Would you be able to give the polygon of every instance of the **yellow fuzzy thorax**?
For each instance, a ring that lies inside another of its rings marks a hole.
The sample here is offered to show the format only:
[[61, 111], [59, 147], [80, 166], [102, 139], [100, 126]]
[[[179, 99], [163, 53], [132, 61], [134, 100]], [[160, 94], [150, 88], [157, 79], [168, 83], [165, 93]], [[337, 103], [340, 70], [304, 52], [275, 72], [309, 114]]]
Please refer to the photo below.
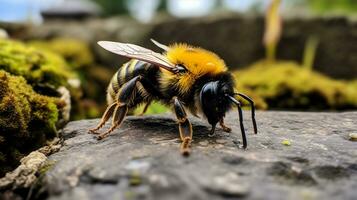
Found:
[[174, 44], [168, 48], [170, 48], [165, 54], [169, 61], [175, 65], [182, 64], [189, 72], [182, 74], [173, 74], [165, 70], [162, 70], [163, 76], [161, 80], [164, 88], [168, 86], [171, 83], [175, 83], [176, 87], [179, 88], [180, 93], [183, 94], [189, 91], [193, 85], [195, 81], [200, 77], [207, 74], [214, 75], [227, 71], [227, 68], [223, 60], [214, 53], [207, 50], [201, 48], [195, 47], [185, 44]]

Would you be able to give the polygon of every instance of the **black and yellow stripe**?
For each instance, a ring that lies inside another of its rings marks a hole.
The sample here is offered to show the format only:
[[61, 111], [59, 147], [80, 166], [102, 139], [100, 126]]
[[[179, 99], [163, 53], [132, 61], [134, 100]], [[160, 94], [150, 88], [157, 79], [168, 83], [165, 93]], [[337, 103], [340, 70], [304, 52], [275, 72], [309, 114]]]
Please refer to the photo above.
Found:
[[[146, 62], [141, 61], [133, 59], [126, 63], [122, 65], [122, 67], [118, 69], [118, 70], [113, 76], [108, 87], [107, 92], [107, 101], [108, 103], [112, 103], [120, 89], [125, 83], [129, 81], [136, 76], [142, 74], [140, 75], [145, 75], [150, 66], [152, 66], [152, 65]], [[143, 87], [139, 86], [138, 85], [138, 89], [141, 99], [145, 98], [150, 95], [146, 91]]]

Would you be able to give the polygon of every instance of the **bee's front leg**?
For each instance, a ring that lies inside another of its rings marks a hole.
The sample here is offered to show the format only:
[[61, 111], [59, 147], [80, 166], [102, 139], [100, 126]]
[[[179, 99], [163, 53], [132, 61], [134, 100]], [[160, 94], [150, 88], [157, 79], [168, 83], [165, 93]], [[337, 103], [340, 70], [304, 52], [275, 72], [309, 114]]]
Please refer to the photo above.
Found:
[[188, 119], [187, 120], [187, 115], [182, 104], [178, 99], [179, 98], [175, 97], [173, 98], [174, 104], [174, 108], [175, 112], [179, 125], [179, 129], [181, 141], [182, 141], [180, 149], [181, 149], [181, 153], [185, 156], [188, 156], [190, 153], [190, 147], [192, 140], [192, 126]]

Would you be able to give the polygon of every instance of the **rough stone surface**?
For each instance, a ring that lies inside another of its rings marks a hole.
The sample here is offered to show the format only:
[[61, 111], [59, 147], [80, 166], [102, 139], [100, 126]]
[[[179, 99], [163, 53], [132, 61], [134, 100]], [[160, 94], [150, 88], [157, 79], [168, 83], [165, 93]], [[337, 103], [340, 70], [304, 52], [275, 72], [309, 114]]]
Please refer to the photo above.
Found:
[[[14, 189], [12, 190], [19, 188], [27, 188], [31, 186], [36, 180], [37, 179], [35, 175], [38, 170], [43, 166], [46, 160], [46, 156], [42, 153], [37, 151], [33, 151], [27, 156], [21, 159], [21, 164], [13, 171], [6, 174], [6, 176], [5, 176], [0, 179], [0, 190], [6, 189], [9, 188]], [[3, 196], [1, 195], [0, 195], [1, 198]]]
[[[91, 135], [86, 133], [87, 129], [96, 125], [98, 120], [86, 120], [71, 122], [63, 129], [64, 145], [59, 151], [48, 158], [56, 162], [55, 166], [46, 173], [44, 185], [48, 192], [49, 198], [55, 200], [88, 199], [153, 199], [157, 200], [184, 199], [300, 199], [357, 199], [357, 143], [349, 139], [349, 134], [357, 130], [357, 112], [337, 113], [271, 112], [257, 112], [257, 118], [259, 133], [254, 136], [249, 114], [246, 110], [244, 121], [248, 135], [248, 150], [239, 149], [237, 144], [241, 137], [236, 111], [229, 113], [225, 122], [234, 130], [229, 134], [218, 129], [215, 137], [207, 137], [210, 128], [205, 122], [195, 118], [190, 118], [193, 124], [194, 138], [192, 155], [184, 158], [179, 152], [178, 128], [172, 116], [165, 115], [138, 117], [128, 117], [123, 125], [107, 138], [99, 142]], [[290, 146], [283, 145], [282, 140], [290, 140]]]

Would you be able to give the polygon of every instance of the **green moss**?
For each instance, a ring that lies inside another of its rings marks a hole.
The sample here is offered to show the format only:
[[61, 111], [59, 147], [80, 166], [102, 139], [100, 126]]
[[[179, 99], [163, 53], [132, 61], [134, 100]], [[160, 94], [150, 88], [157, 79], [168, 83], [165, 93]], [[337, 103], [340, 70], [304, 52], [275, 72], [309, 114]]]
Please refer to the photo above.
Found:
[[272, 64], [265, 62], [258, 62], [247, 68], [246, 69], [235, 72], [236, 77], [240, 85], [239, 87], [249, 89], [262, 98], [268, 103], [269, 108], [282, 109], [312, 109], [316, 110], [327, 109], [349, 109], [357, 107], [357, 90], [354, 90], [352, 85], [351, 85], [346, 82], [331, 79], [321, 74], [304, 69], [294, 62], [280, 62]]
[[14, 75], [18, 75], [22, 76], [32, 85], [36, 84], [39, 85], [44, 84], [51, 85], [55, 87], [68, 85], [68, 79], [76, 78], [76, 75], [69, 70], [68, 65], [65, 60], [61, 57], [49, 51], [45, 51], [32, 47], [27, 46], [20, 42], [12, 40], [8, 40], [0, 39], [0, 68]]
[[81, 87], [82, 91], [71, 92], [72, 98], [72, 102], [71, 119], [76, 120], [87, 118], [94, 118], [99, 117], [106, 107], [105, 98], [102, 98], [108, 83], [114, 73], [105, 67], [97, 65], [94, 61], [94, 57], [89, 46], [86, 42], [77, 39], [63, 38], [55, 38], [47, 41], [32, 41], [28, 44], [42, 50], [43, 50], [52, 52], [62, 56], [73, 70], [77, 72], [81, 81]]
[[32, 46], [34, 46], [41, 49], [50, 50], [62, 56], [69, 63], [71, 67], [76, 68], [80, 68], [88, 66], [93, 64], [94, 61], [93, 58], [94, 57], [91, 52], [89, 46], [86, 42], [77, 39], [65, 38], [57, 38], [47, 41], [33, 41], [29, 43]]
[[3, 169], [7, 169], [16, 165], [23, 155], [45, 144], [46, 140], [52, 138], [57, 135], [56, 127], [56, 123], [58, 120], [58, 112], [57, 105], [60, 101], [56, 98], [44, 96], [36, 93], [23, 77], [19, 76], [14, 76], [0, 69], [0, 134], [1, 140], [0, 153], [6, 158], [4, 162], [0, 161], [0, 177], [4, 173]]

